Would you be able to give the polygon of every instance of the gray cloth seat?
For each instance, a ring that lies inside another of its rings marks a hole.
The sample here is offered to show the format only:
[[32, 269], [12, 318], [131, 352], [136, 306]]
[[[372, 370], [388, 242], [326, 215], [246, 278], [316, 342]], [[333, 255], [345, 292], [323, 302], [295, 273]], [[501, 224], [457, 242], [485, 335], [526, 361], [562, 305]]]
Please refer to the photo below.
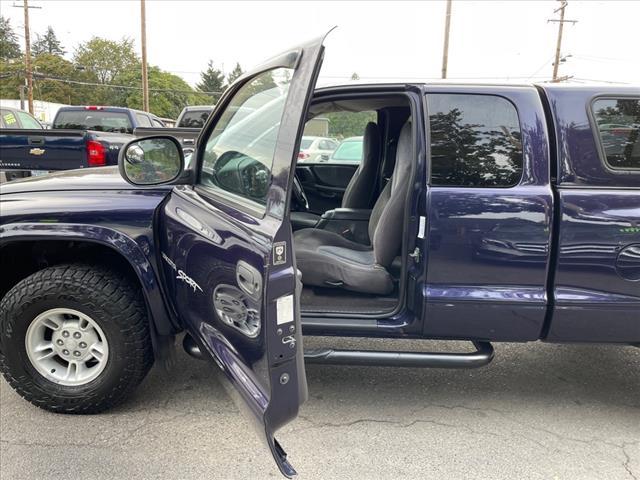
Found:
[[381, 158], [380, 137], [379, 127], [376, 123], [370, 122], [366, 125], [363, 137], [363, 155], [360, 163], [349, 182], [345, 190], [341, 205], [342, 208], [359, 209], [370, 209], [373, 203], [376, 181]]
[[[373, 202], [377, 176], [381, 158], [380, 137], [379, 129], [376, 123], [370, 122], [366, 125], [363, 137], [363, 157], [358, 167], [346, 187], [341, 204], [341, 208], [362, 209], [370, 209]], [[305, 227], [312, 227], [320, 221], [320, 216], [309, 212], [299, 212], [295, 211], [290, 214], [291, 222], [295, 230]]]
[[404, 215], [404, 205], [407, 192], [412, 159], [412, 140], [411, 125], [408, 121], [403, 127], [399, 137], [393, 174], [374, 205], [368, 227], [371, 245], [363, 245], [349, 240], [334, 232], [316, 229], [303, 229], [294, 233], [294, 244], [298, 268], [302, 273], [302, 283], [308, 286], [342, 288], [352, 291], [382, 295], [390, 293], [393, 289], [393, 280], [388, 269], [401, 250]]

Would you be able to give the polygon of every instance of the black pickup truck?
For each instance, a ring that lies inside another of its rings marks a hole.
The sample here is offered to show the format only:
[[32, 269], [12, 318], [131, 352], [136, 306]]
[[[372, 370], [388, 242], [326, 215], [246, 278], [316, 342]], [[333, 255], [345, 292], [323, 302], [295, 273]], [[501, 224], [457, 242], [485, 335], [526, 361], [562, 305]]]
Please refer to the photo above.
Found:
[[149, 113], [121, 107], [74, 106], [61, 108], [54, 118], [52, 130], [40, 130], [13, 128], [3, 128], [0, 134], [0, 169], [9, 170], [48, 171], [104, 166], [117, 164], [118, 153], [121, 146], [133, 138], [134, 129], [138, 127], [148, 127], [161, 128], [165, 126], [160, 119]]

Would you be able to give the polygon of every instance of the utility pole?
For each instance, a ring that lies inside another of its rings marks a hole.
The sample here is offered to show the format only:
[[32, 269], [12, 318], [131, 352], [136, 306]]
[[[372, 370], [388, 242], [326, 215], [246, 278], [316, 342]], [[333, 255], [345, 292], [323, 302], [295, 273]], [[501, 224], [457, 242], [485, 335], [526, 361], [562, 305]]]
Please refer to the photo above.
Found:
[[570, 23], [575, 24], [578, 20], [565, 20], [564, 16], [566, 7], [569, 1], [563, 0], [558, 0], [561, 1], [561, 6], [553, 12], [555, 13], [560, 12], [560, 18], [548, 20], [548, 22], [556, 22], [559, 24], [558, 28], [558, 32], [555, 56], [555, 60], [553, 64], [553, 71], [552, 82], [559, 82], [567, 78], [558, 78], [558, 70], [561, 58], [561, 47], [563, 31], [563, 27], [564, 23]]
[[149, 87], [148, 83], [147, 60], [146, 35], [146, 23], [145, 0], [141, 0], [141, 38], [142, 60], [142, 78], [143, 100], [143, 110], [149, 113]]
[[23, 8], [24, 12], [25, 46], [25, 66], [27, 90], [28, 106], [28, 111], [32, 114], [34, 113], [33, 98], [33, 79], [31, 59], [31, 46], [30, 39], [29, 16], [29, 8], [42, 8], [28, 5], [28, 0], [23, 0], [23, 6], [13, 4], [14, 7]]
[[446, 12], [445, 19], [444, 47], [443, 48], [442, 73], [442, 79], [445, 79], [447, 76], [448, 52], [451, 12], [452, 0], [447, 0]]

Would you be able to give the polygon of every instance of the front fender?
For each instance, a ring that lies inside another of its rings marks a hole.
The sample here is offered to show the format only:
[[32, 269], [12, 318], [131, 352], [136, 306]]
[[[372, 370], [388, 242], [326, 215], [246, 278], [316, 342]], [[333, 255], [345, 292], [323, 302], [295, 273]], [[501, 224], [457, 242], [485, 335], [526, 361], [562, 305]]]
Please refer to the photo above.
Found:
[[0, 244], [24, 241], [45, 240], [72, 240], [80, 242], [89, 242], [101, 244], [114, 250], [128, 262], [136, 273], [152, 318], [152, 322], [156, 333], [160, 335], [172, 335], [175, 329], [164, 302], [160, 283], [148, 257], [153, 249], [146, 238], [142, 238], [137, 241], [121, 232], [108, 227], [88, 224], [68, 223], [35, 223], [22, 222], [6, 224], [0, 227]]

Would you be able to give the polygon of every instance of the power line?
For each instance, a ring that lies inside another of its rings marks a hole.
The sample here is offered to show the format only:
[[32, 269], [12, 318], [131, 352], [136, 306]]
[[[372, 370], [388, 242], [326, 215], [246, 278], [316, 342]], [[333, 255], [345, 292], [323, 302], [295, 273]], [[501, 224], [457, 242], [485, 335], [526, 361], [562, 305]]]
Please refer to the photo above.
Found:
[[[35, 73], [34, 77], [41, 80], [49, 80], [72, 84], [88, 86], [96, 86], [110, 88], [117, 88], [131, 90], [141, 90], [141, 87], [121, 85], [105, 84], [93, 82], [87, 82], [53, 77], [42, 74]], [[221, 91], [209, 91], [189, 90], [171, 89], [149, 88], [149, 91], [160, 92], [185, 93], [190, 94], [196, 94], [200, 93], [205, 94], [221, 94]]]

